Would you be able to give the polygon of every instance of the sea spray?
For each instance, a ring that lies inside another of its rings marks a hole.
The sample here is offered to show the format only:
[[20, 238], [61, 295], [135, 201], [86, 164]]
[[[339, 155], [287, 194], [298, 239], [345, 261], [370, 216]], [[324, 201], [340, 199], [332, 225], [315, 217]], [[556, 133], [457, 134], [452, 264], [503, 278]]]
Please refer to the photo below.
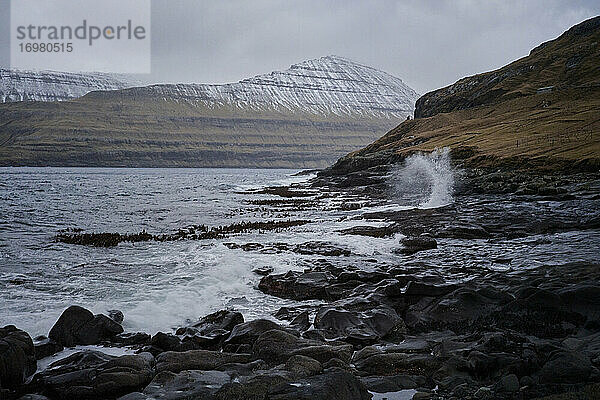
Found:
[[392, 185], [394, 192], [394, 196], [403, 203], [412, 204], [416, 205], [420, 208], [435, 208], [447, 205], [453, 202], [453, 192], [455, 173], [450, 160], [449, 148], [441, 148], [427, 154], [415, 154], [407, 158], [402, 166], [398, 167], [392, 174]]

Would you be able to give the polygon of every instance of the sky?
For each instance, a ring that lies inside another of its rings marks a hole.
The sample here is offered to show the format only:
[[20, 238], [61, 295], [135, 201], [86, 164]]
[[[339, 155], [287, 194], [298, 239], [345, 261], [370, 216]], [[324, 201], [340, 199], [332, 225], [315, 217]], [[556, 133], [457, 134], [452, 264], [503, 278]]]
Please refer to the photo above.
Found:
[[[452, 83], [465, 76], [494, 69], [527, 55], [532, 48], [545, 41], [555, 38], [571, 26], [586, 19], [600, 14], [600, 2], [596, 0], [559, 1], [555, 0], [489, 0], [485, 1], [465, 0], [442, 1], [339, 0], [152, 0], [151, 21], [151, 74], [139, 77], [147, 82], [166, 83], [182, 82], [213, 83], [233, 82], [255, 75], [288, 68], [292, 64], [305, 60], [335, 54], [385, 71], [400, 78], [420, 94]], [[0, 20], [0, 48], [8, 42], [2, 36], [6, 30]], [[7, 61], [0, 54], [0, 63]]]

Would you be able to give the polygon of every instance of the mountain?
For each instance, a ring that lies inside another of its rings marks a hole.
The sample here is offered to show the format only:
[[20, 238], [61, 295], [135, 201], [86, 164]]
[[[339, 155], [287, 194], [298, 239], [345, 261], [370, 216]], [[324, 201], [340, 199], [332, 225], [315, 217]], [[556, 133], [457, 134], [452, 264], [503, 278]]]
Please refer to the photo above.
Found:
[[399, 79], [379, 70], [336, 56], [329, 56], [292, 65], [288, 70], [262, 75], [225, 85], [173, 84], [91, 92], [80, 98], [60, 103], [28, 102], [0, 104], [0, 165], [167, 166], [211, 167], [284, 167], [315, 168], [328, 166], [342, 155], [369, 143], [414, 112], [414, 102], [418, 95]]
[[63, 101], [80, 97], [94, 90], [115, 90], [133, 86], [134, 82], [117, 75], [98, 73], [73, 73], [50, 71], [32, 71], [0, 69], [0, 103], [23, 101]]
[[427, 93], [417, 100], [414, 120], [404, 122], [370, 145], [340, 159], [328, 172], [334, 175], [393, 164], [416, 152], [428, 152], [440, 147], [450, 147], [455, 158], [467, 165], [482, 167], [542, 167], [546, 169], [599, 170], [600, 164], [600, 17], [595, 17], [573, 27], [557, 38], [542, 44], [531, 51], [529, 55], [496, 70], [464, 78], [449, 86]]

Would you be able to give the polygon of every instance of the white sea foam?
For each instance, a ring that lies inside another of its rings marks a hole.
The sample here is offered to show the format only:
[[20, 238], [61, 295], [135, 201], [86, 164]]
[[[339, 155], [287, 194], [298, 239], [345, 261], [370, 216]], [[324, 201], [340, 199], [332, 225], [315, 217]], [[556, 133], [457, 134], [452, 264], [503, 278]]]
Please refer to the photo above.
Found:
[[393, 185], [396, 197], [403, 203], [407, 201], [412, 202], [417, 202], [419, 208], [435, 208], [447, 205], [453, 203], [453, 190], [454, 186], [455, 172], [451, 164], [449, 150], [447, 147], [442, 149], [437, 149], [431, 153], [427, 154], [416, 154], [408, 157], [403, 165], [394, 171], [392, 177]]

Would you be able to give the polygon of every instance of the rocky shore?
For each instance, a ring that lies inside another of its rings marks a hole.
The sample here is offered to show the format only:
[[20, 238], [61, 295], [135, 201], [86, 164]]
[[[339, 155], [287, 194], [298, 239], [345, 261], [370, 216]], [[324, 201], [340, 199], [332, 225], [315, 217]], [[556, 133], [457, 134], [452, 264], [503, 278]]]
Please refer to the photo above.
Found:
[[[13, 325], [0, 328], [0, 398], [7, 399], [226, 399], [441, 399], [591, 399], [600, 396], [600, 264], [567, 259], [562, 265], [533, 263], [517, 269], [476, 266], [467, 262], [432, 265], [425, 256], [429, 251], [450, 248], [447, 259], [467, 259], [486, 248], [486, 240], [517, 240], [575, 231], [594, 235], [600, 227], [600, 181], [592, 175], [523, 176], [467, 170], [459, 181], [455, 203], [443, 208], [364, 212], [361, 217], [365, 222], [339, 234], [380, 238], [402, 233], [397, 251], [409, 258], [405, 265], [386, 265], [373, 260], [362, 266], [350, 261], [348, 249], [318, 241], [292, 247], [274, 243], [227, 244], [248, 251], [290, 251], [314, 256], [314, 262], [304, 270], [281, 273], [258, 269], [254, 272], [262, 276], [256, 289], [268, 295], [299, 301], [296, 307], [284, 307], [267, 319], [247, 320], [233, 308], [218, 311], [168, 333], [123, 332], [122, 321], [128, 317], [116, 310], [96, 315], [76, 305], [65, 310], [46, 337], [33, 338]], [[374, 199], [385, 197], [385, 171], [377, 168], [339, 177], [323, 174], [311, 183], [325, 196], [354, 195]], [[284, 191], [280, 200], [267, 203], [272, 207], [303, 207], [302, 196], [290, 196]], [[42, 369], [39, 361], [73, 346], [105, 346], [91, 349], [78, 347]], [[508, 264], [510, 259], [489, 256], [496, 265]], [[124, 355], [112, 355], [104, 349], [122, 349]], [[376, 227], [366, 223], [373, 220], [386, 222]]]

